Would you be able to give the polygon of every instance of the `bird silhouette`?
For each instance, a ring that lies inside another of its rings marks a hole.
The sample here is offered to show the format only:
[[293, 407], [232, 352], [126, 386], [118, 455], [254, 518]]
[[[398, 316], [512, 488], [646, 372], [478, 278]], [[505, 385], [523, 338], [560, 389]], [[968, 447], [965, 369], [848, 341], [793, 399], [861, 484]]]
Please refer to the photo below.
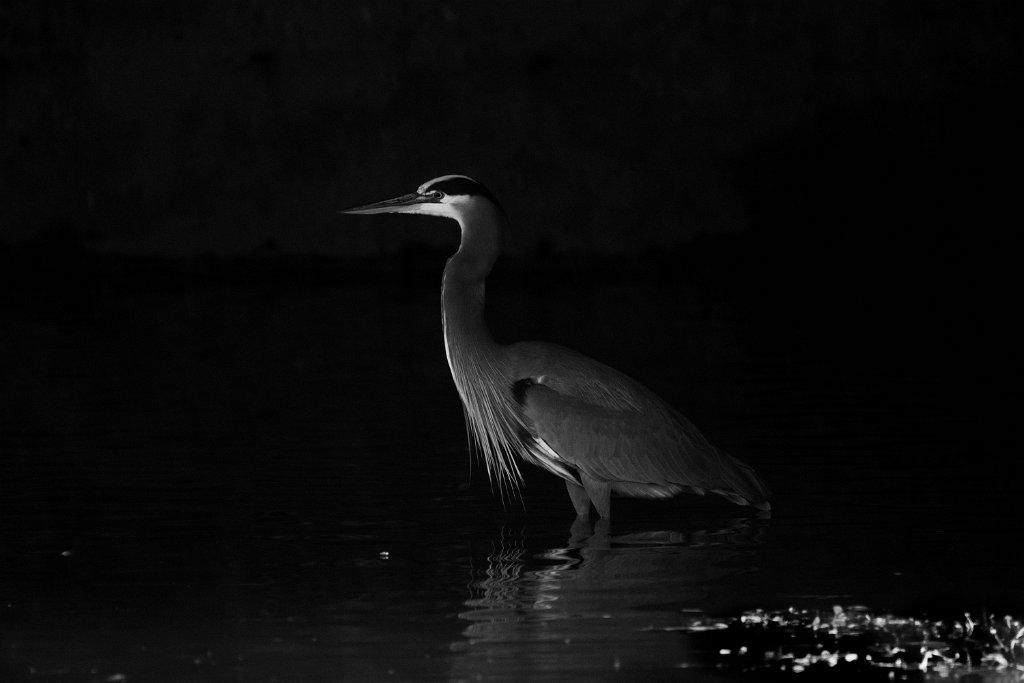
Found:
[[541, 467], [563, 479], [578, 517], [588, 517], [591, 503], [602, 518], [610, 518], [610, 494], [643, 498], [670, 498], [682, 493], [715, 493], [734, 503], [769, 511], [769, 491], [750, 466], [714, 447], [691, 422], [639, 382], [591, 358], [558, 345], [531, 341], [503, 345], [495, 342], [484, 321], [485, 280], [500, 253], [501, 235], [507, 228], [507, 218], [497, 199], [481, 184], [463, 175], [445, 175], [425, 182], [413, 193], [343, 211], [350, 214], [405, 213], [430, 215], [456, 220], [461, 229], [461, 245], [445, 266], [442, 289], [442, 308], [446, 356], [463, 406], [471, 439], [484, 461], [489, 477], [501, 490], [518, 489], [522, 482], [518, 459]]

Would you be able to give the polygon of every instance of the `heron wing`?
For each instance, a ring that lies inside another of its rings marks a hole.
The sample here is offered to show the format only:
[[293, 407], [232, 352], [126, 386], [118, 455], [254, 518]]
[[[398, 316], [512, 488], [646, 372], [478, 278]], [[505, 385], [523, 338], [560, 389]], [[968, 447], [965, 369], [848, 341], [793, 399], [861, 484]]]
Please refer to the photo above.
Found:
[[717, 493], [737, 503], [767, 507], [767, 490], [750, 467], [712, 446], [694, 425], [642, 385], [603, 364], [569, 350], [547, 344], [529, 343], [519, 345], [516, 392], [526, 422], [535, 437], [545, 443], [564, 463], [599, 480], [608, 481], [617, 492], [636, 497], [668, 497], [684, 491]]

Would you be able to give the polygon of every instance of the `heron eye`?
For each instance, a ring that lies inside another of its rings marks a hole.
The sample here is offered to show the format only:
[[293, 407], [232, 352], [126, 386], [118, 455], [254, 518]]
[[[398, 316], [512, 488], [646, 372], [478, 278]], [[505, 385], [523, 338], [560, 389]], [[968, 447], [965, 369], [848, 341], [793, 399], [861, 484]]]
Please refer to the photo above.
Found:
[[430, 191], [429, 196], [435, 200], [439, 201], [445, 197], [444, 193], [439, 191]]

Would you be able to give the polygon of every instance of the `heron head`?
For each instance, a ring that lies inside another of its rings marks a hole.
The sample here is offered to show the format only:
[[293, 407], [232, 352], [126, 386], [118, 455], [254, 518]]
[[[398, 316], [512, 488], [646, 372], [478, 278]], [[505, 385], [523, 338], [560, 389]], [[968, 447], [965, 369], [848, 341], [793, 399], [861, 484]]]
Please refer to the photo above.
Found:
[[450, 218], [462, 222], [462, 218], [483, 203], [489, 202], [498, 208], [499, 204], [486, 187], [471, 178], [460, 175], [445, 175], [425, 182], [414, 192], [374, 203], [346, 209], [341, 213], [354, 214], [400, 213], [423, 214]]

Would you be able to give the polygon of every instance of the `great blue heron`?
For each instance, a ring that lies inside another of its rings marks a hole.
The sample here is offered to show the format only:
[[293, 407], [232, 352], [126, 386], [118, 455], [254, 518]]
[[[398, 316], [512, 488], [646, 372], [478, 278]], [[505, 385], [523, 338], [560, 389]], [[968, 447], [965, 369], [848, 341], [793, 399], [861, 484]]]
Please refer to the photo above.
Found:
[[411, 213], [444, 217], [457, 221], [461, 229], [461, 245], [445, 266], [442, 289], [442, 309], [446, 356], [463, 406], [471, 438], [483, 458], [489, 476], [501, 488], [517, 489], [522, 480], [516, 457], [562, 477], [579, 518], [588, 516], [591, 502], [602, 518], [610, 518], [610, 493], [643, 498], [669, 498], [681, 493], [716, 493], [737, 504], [770, 510], [768, 490], [749, 466], [713, 447], [693, 424], [641, 384], [603, 364], [571, 350], [549, 343], [521, 342], [503, 346], [494, 341], [483, 319], [485, 280], [500, 252], [501, 235], [508, 221], [496, 198], [482, 184], [462, 175], [445, 175], [424, 183], [413, 193], [343, 211], [350, 214]]

